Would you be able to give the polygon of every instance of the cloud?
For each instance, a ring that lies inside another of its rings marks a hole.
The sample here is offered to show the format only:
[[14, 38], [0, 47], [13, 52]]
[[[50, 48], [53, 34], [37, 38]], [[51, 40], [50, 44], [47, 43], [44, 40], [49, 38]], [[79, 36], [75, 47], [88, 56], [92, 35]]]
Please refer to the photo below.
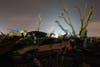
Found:
[[34, 18], [33, 17], [25, 16], [12, 16], [14, 17], [10, 17], [6, 19], [12, 22], [19, 22], [17, 21], [24, 22], [28, 22], [26, 21], [30, 22], [31, 21], [32, 22]]
[[31, 16], [13, 16], [9, 17], [5, 19], [0, 20], [0, 25], [1, 23], [0, 27], [0, 30], [4, 32], [8, 32], [10, 29], [21, 29], [30, 30], [34, 30], [36, 27], [37, 17], [35, 18]]

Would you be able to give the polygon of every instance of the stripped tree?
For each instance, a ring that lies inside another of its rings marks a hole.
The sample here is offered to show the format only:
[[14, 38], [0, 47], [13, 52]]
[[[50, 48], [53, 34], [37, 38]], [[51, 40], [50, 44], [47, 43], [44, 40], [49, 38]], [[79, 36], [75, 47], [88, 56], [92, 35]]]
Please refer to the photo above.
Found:
[[[79, 31], [79, 37], [87, 37], [87, 28], [90, 21], [90, 22], [93, 16], [93, 13], [94, 13], [94, 7], [92, 6], [90, 8], [87, 7], [87, 3], [84, 8], [81, 9], [81, 7], [78, 6], [77, 7], [75, 7], [77, 10], [78, 11], [79, 17], [80, 19], [79, 19], [81, 24], [81, 27]], [[72, 31], [73, 36], [77, 37], [77, 35], [73, 25], [73, 26], [72, 21], [71, 21], [72, 19], [71, 20], [70, 13], [69, 12], [70, 12], [69, 9], [67, 8], [67, 6], [64, 7], [64, 10], [63, 9], [64, 13], [62, 13], [59, 17], [63, 18], [66, 24], [71, 27], [70, 27]], [[65, 30], [65, 28], [63, 27], [63, 25], [60, 24], [60, 22], [58, 20], [56, 22], [60, 28], [62, 29], [65, 33], [69, 33]], [[66, 16], [64, 16], [64, 13], [66, 14]], [[87, 10], [87, 9], [89, 9]], [[89, 10], [89, 11], [88, 11]]]

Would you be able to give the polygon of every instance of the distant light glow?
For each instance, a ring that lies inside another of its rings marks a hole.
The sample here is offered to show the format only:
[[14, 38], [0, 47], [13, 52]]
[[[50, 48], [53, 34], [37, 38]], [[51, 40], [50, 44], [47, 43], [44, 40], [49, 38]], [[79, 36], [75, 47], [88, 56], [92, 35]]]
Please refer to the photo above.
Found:
[[[64, 27], [65, 28], [69, 31], [71, 31], [71, 29], [62, 22], [64, 21], [57, 17], [61, 14], [62, 11], [63, 13], [64, 4], [67, 4], [69, 9], [71, 9], [71, 14], [72, 19], [76, 32], [76, 34], [78, 30], [80, 26], [79, 26], [77, 22], [79, 22], [78, 19], [79, 19], [77, 14], [75, 9], [75, 11], [72, 10], [73, 9], [73, 5], [79, 5], [81, 7], [82, 4], [80, 4], [80, 0], [76, 0], [78, 1], [76, 3], [75, 0], [3, 0], [1, 1], [0, 2], [0, 17], [1, 15], [0, 20], [0, 31], [4, 33], [8, 33], [10, 31], [6, 29], [8, 28], [13, 29], [17, 28], [18, 29], [23, 29], [28, 31], [32, 31], [36, 30], [37, 26], [37, 17], [40, 13], [42, 20], [42, 22], [41, 31], [45, 32], [49, 32], [48, 31], [53, 25], [55, 32], [54, 32], [56, 35], [57, 38], [58, 34], [65, 34], [55, 23], [56, 20], [59, 20]], [[96, 33], [94, 32], [98, 32], [100, 29], [100, 14], [99, 16], [100, 10], [99, 6], [100, 0], [83, 0], [83, 6], [84, 4], [84, 3], [88, 3], [87, 4], [91, 5], [95, 3], [96, 10], [95, 11], [95, 15], [93, 19], [93, 22], [95, 19], [95, 22], [91, 24], [89, 33], [90, 33], [96, 36]]]

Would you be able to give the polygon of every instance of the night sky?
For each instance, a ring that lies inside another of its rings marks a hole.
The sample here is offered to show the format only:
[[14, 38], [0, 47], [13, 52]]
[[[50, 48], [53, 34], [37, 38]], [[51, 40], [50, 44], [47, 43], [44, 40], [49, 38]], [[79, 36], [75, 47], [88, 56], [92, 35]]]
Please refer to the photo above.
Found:
[[[73, 6], [78, 5], [80, 5], [80, 0], [0, 0], [0, 31], [6, 33], [10, 30], [13, 29], [18, 29], [27, 30], [32, 31], [30, 30], [35, 30], [37, 29], [38, 15], [40, 15], [42, 19], [41, 28], [40, 30], [46, 32], [47, 32], [51, 29], [49, 28], [54, 28], [55, 32], [56, 33], [63, 34], [64, 32], [59, 28], [55, 22], [57, 20], [59, 20], [64, 26], [64, 27], [70, 31], [71, 30], [68, 26], [64, 24], [64, 21], [60, 18], [58, 17], [61, 13], [63, 10], [64, 4], [66, 3], [69, 7], [69, 8], [71, 11], [71, 15], [74, 26], [76, 31], [78, 31], [80, 26], [78, 25], [79, 23], [78, 24], [79, 17], [78, 19], [77, 11], [73, 10], [72, 11], [73, 7]], [[93, 5], [91, 4], [95, 5], [95, 11], [93, 19], [89, 25], [88, 30], [88, 35], [97, 36], [100, 34], [100, 18], [99, 20], [100, 14], [100, 7], [99, 9], [100, 0], [83, 0], [83, 4], [86, 3], [88, 3], [88, 5]]]

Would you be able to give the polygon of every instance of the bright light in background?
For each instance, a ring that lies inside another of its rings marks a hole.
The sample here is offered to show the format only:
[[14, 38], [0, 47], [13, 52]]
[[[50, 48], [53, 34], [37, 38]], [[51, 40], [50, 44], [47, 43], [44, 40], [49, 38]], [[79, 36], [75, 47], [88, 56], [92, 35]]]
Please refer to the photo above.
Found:
[[[42, 22], [41, 29], [39, 30], [45, 32], [49, 33], [48, 32], [52, 26], [53, 28], [54, 26], [54, 32], [56, 35], [57, 38], [58, 34], [62, 34], [61, 35], [65, 34], [59, 27], [55, 22], [57, 20], [59, 20], [64, 27], [64, 28], [68, 30], [68, 32], [71, 32], [71, 30], [65, 23], [64, 25], [64, 21], [57, 17], [63, 12], [64, 4], [67, 4], [69, 8], [70, 10], [71, 8], [71, 13], [72, 21], [74, 25], [74, 27], [77, 33], [78, 33], [80, 28], [78, 24], [79, 24], [78, 21], [78, 17], [76, 11], [72, 11], [74, 10], [73, 7], [75, 5], [80, 5], [78, 6], [83, 5], [78, 2], [81, 0], [77, 0], [77, 2], [74, 1], [76, 0], [23, 0], [25, 1], [21, 0], [10, 0], [6, 2], [7, 1], [3, 0], [0, 2], [0, 17], [1, 15], [0, 20], [0, 31], [4, 33], [8, 33], [9, 31], [10, 30], [6, 29], [10, 27], [10, 29], [15, 29], [15, 28], [23, 30], [32, 31], [36, 30], [37, 25], [36, 21], [37, 23], [37, 18], [38, 14], [40, 14], [43, 21]], [[88, 0], [82, 0], [85, 2], [89, 3], [91, 5], [92, 3], [96, 3], [96, 10], [95, 14], [96, 14], [94, 19], [95, 19], [96, 22], [92, 25], [93, 24], [90, 24], [90, 28], [87, 30], [89, 30], [89, 34], [96, 35], [98, 35], [94, 33], [97, 32], [100, 30], [100, 26], [99, 22], [100, 20], [96, 19], [100, 17], [99, 12], [100, 12], [99, 5], [99, 0], [90, 0], [86, 1]], [[9, 7], [9, 11], [8, 9]], [[84, 6], [84, 3], [83, 4]]]

